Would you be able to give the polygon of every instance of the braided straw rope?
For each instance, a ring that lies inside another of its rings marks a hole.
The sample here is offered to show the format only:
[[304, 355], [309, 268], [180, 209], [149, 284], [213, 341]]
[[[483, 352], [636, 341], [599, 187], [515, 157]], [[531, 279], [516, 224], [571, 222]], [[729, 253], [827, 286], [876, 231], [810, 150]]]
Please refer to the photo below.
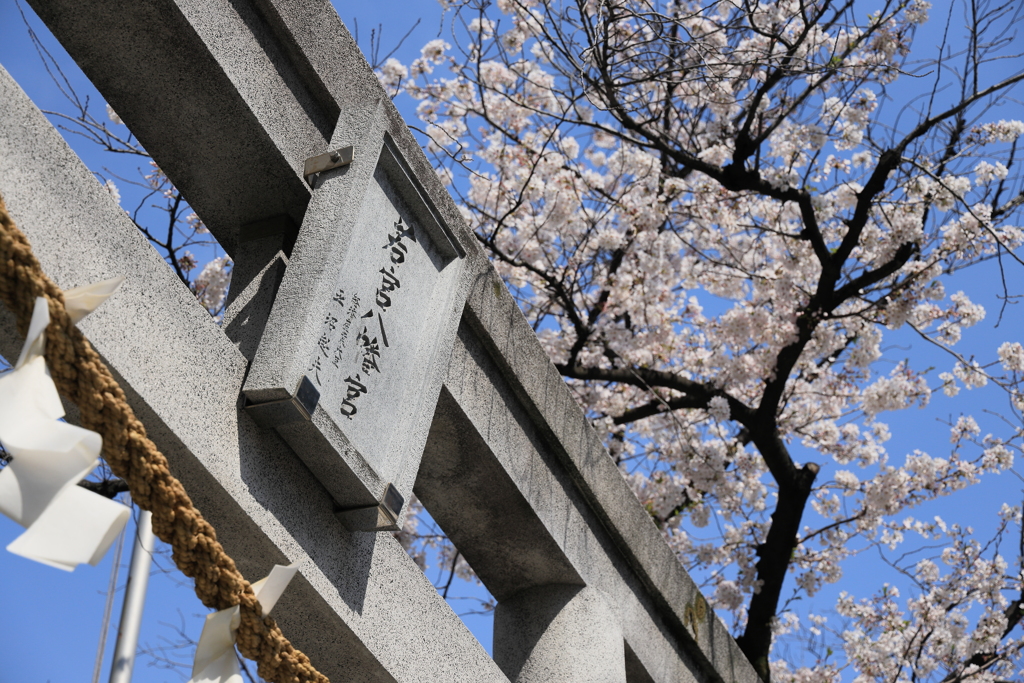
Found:
[[133, 413], [120, 386], [82, 333], [72, 324], [65, 309], [62, 291], [43, 273], [26, 237], [16, 226], [0, 196], [0, 299], [16, 315], [19, 334], [26, 334], [36, 297], [46, 297], [51, 321], [46, 330], [45, 358], [58, 391], [81, 409], [81, 426], [99, 433], [103, 440], [103, 454], [113, 473], [125, 481], [135, 502], [143, 509], [151, 511], [154, 534], [172, 546], [174, 562], [182, 572], [195, 580], [195, 593], [206, 606], [218, 610], [240, 605], [241, 621], [237, 635], [238, 648], [244, 656], [258, 663], [259, 676], [274, 683], [329, 683], [328, 679], [314, 668], [306, 655], [292, 646], [271, 617], [264, 617], [254, 592], [216, 538], [215, 530], [194, 506], [180, 482], [170, 473], [166, 458], [146, 435], [145, 428]]

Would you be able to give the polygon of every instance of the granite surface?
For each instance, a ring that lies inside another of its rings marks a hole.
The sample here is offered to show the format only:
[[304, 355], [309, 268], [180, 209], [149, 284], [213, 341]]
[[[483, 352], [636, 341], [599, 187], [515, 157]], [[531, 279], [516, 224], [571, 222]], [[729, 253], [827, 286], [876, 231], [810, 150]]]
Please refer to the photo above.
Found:
[[[259, 428], [241, 409], [240, 392], [248, 361], [192, 296], [7, 73], [0, 69], [0, 188], [15, 220], [27, 235], [46, 272], [64, 289], [121, 274], [128, 278], [120, 290], [82, 324], [82, 330], [114, 371], [137, 414], [200, 510], [216, 527], [219, 539], [247, 577], [262, 578], [273, 564], [295, 562], [301, 571], [275, 609], [275, 617], [288, 637], [335, 681], [504, 681], [502, 673], [391, 534], [349, 533], [333, 515], [334, 502], [327, 490], [274, 431]], [[21, 343], [5, 310], [0, 317], [0, 353], [7, 355]]]
[[[756, 683], [756, 675], [626, 484], [340, 20], [327, 0], [157, 0], [126, 5], [108, 0], [30, 0], [31, 4], [236, 260], [236, 278], [224, 326], [215, 324], [5, 72], [0, 75], [0, 189], [50, 275], [64, 288], [122, 274], [129, 280], [113, 299], [83, 323], [83, 330], [114, 370], [151, 434], [247, 576], [262, 576], [273, 562], [297, 561], [301, 575], [274, 612], [288, 635], [334, 680], [399, 681], [683, 681]], [[325, 331], [339, 336], [349, 308], [331, 304], [338, 289], [376, 298], [386, 279], [374, 259], [389, 252], [397, 218], [418, 237], [408, 308], [391, 310], [404, 325], [393, 374], [376, 385], [389, 404], [343, 416], [351, 369], [321, 379], [322, 399], [309, 422], [262, 428], [244, 411], [244, 402], [288, 399], [317, 356]], [[414, 490], [500, 602], [495, 617], [495, 660], [488, 656], [390, 534], [349, 533], [333, 515], [340, 503], [371, 504], [391, 480], [406, 497]], [[311, 188], [300, 175], [305, 158], [351, 144], [353, 164], [321, 174]], [[0, 354], [21, 345], [5, 312], [0, 315]]]

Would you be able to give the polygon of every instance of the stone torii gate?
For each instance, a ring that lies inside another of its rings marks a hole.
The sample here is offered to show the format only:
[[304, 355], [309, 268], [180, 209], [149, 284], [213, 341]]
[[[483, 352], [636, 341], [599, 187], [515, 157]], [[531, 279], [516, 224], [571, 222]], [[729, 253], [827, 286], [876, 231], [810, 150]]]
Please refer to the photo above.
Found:
[[[274, 612], [284, 633], [333, 681], [707, 682], [754, 683], [759, 679], [626, 484], [331, 5], [324, 0], [29, 0], [39, 15], [184, 196], [235, 262], [231, 298], [222, 326], [210, 318], [7, 73], [0, 70], [0, 190], [50, 276], [64, 288], [123, 274], [128, 279], [119, 292], [81, 327], [116, 374], [137, 413], [229, 553], [248, 577], [264, 576], [273, 563], [298, 563], [300, 573]], [[390, 533], [414, 491], [495, 597], [494, 660], [490, 658]], [[11, 359], [21, 343], [6, 312], [0, 313], [0, 353]]]

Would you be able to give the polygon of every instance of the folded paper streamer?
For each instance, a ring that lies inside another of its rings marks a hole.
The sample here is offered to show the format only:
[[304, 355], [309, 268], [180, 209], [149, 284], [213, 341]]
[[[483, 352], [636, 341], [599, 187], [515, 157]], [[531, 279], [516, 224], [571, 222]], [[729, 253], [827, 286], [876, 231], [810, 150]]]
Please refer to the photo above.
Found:
[[[0, 473], [0, 511], [27, 529], [6, 548], [11, 552], [70, 572], [80, 563], [97, 564], [125, 525], [130, 515], [130, 508], [76, 485], [98, 465], [102, 439], [97, 433], [59, 421], [65, 412], [44, 360], [45, 330], [50, 321], [46, 298], [36, 299], [28, 334], [15, 368], [0, 377], [0, 441], [13, 459]], [[117, 278], [65, 291], [66, 308], [72, 320], [76, 324], [114, 292], [124, 278]]]
[[[235, 640], [240, 621], [240, 608], [236, 606], [207, 615], [196, 651], [192, 677], [188, 683], [243, 683], [235, 649]], [[298, 569], [293, 565], [286, 566], [275, 565], [270, 574], [265, 578], [251, 585], [262, 610], [262, 616], [267, 617]]]

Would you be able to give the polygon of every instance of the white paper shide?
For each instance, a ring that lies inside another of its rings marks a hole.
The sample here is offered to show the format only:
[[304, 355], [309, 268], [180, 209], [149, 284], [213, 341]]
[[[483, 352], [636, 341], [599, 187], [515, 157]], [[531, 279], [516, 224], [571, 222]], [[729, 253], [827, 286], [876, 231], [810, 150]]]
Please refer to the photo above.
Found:
[[[235, 647], [236, 636], [240, 621], [240, 607], [234, 607], [208, 614], [196, 651], [192, 677], [188, 683], [243, 683]], [[252, 588], [261, 606], [263, 617], [267, 616], [271, 611], [297, 570], [294, 565], [287, 566], [275, 565], [270, 574], [265, 578], [252, 584]]]
[[[125, 525], [130, 515], [130, 508], [76, 485], [98, 465], [102, 439], [97, 433], [60, 421], [64, 414], [61, 402], [44, 360], [45, 330], [50, 320], [46, 299], [37, 297], [27, 337], [14, 369], [0, 376], [0, 442], [13, 459], [0, 473], [0, 511], [27, 529], [6, 547], [11, 552], [69, 572], [82, 563], [97, 564]], [[74, 323], [78, 322], [105, 300], [120, 285], [122, 277], [66, 291], [66, 308]]]

